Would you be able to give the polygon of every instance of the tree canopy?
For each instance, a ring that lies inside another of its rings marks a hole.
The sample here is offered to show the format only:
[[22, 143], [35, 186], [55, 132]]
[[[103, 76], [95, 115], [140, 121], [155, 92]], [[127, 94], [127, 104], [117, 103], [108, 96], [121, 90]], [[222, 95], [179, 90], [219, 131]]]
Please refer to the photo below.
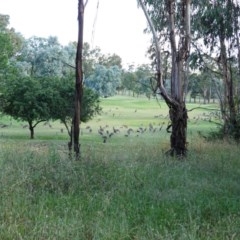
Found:
[[[240, 51], [239, 36], [240, 6], [239, 1], [229, 0], [210, 1], [206, 0], [200, 1], [192, 0], [190, 9], [190, 1], [179, 1], [169, 0], [161, 2], [157, 0], [139, 0], [139, 2], [149, 16], [151, 23], [148, 31], [155, 31], [155, 43], [150, 47], [149, 52], [153, 60], [153, 65], [158, 65], [162, 70], [160, 75], [164, 75], [163, 66], [164, 54], [166, 53], [173, 58], [169, 66], [171, 69], [171, 96], [182, 96], [175, 91], [182, 87], [185, 97], [190, 85], [192, 94], [196, 94], [197, 92], [203, 96], [204, 100], [210, 95], [212, 91], [215, 92], [214, 96], [218, 96], [221, 110], [223, 123], [222, 130], [222, 136], [228, 136], [240, 139], [239, 125], [240, 126], [239, 120], [240, 66]], [[191, 57], [182, 65], [185, 69], [181, 70], [182, 75], [186, 79], [178, 86], [176, 79], [177, 76], [176, 71], [178, 68], [177, 64], [180, 56], [186, 48], [187, 44], [191, 44], [191, 52], [184, 52]], [[192, 71], [193, 74], [197, 72], [200, 74], [194, 79], [195, 83], [187, 76]], [[191, 28], [191, 35], [184, 35], [184, 30], [187, 26]], [[187, 22], [185, 17], [191, 12], [191, 18]], [[165, 98], [168, 103], [169, 98]], [[164, 91], [160, 90], [161, 94]]]
[[115, 95], [117, 89], [120, 85], [121, 81], [121, 71], [119, 67], [117, 66], [112, 66], [108, 68], [102, 65], [97, 65], [93, 74], [88, 77], [85, 81], [85, 85], [93, 90], [103, 97], [107, 97]]
[[25, 121], [29, 124], [29, 128], [31, 133], [31, 138], [34, 138], [34, 129], [38, 123], [49, 120], [51, 117], [51, 110], [52, 102], [54, 98], [53, 91], [48, 83], [47, 79], [43, 79], [42, 78], [40, 82], [39, 79], [28, 77], [24, 77], [20, 78], [13, 78], [9, 81], [6, 81], [3, 91], [0, 97], [2, 103], [1, 107], [1, 111], [5, 114], [9, 115], [18, 120]]
[[6, 73], [6, 69], [8, 65], [9, 59], [14, 56], [21, 46], [23, 38], [22, 38], [20, 34], [16, 33], [14, 29], [12, 28], [10, 29], [8, 25], [9, 25], [9, 21], [10, 17], [7, 15], [0, 14], [0, 53], [1, 51], [0, 58], [0, 74]]
[[[194, 14], [193, 14], [194, 44], [197, 57], [193, 58], [195, 63], [199, 65], [202, 70], [208, 69], [212, 79], [218, 79], [218, 81], [223, 83], [223, 90], [219, 95], [218, 93], [223, 122], [222, 136], [230, 136], [238, 140], [240, 139], [239, 103], [240, 83], [240, 46], [239, 42], [240, 30], [239, 24], [240, 16], [240, 2], [231, 0], [207, 1], [193, 1]], [[209, 62], [211, 63], [211, 67], [209, 67]]]
[[[43, 38], [34, 37], [23, 41], [22, 48], [19, 48], [17, 54], [7, 58], [7, 62], [4, 73], [2, 76], [0, 102], [1, 100], [0, 111], [3, 113], [11, 116], [16, 119], [28, 122], [30, 133], [30, 137], [34, 139], [34, 129], [41, 121], [56, 120], [61, 120], [66, 126], [67, 120], [73, 117], [74, 80], [74, 66], [69, 67], [68, 60], [71, 64], [74, 57], [74, 49], [72, 44], [64, 48], [60, 45], [55, 37]], [[84, 104], [81, 119], [83, 121], [87, 121], [100, 111], [98, 94], [95, 94], [92, 90], [85, 88], [84, 91], [85, 95], [83, 99]]]

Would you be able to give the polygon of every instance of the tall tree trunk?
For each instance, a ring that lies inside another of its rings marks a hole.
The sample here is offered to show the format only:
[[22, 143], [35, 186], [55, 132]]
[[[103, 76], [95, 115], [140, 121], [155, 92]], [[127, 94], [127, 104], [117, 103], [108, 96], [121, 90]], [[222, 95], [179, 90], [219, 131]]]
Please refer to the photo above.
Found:
[[170, 155], [172, 156], [176, 155], [177, 156], [185, 156], [186, 154], [187, 148], [187, 141], [186, 143], [187, 137], [187, 112], [186, 108], [185, 103], [181, 103], [183, 104], [180, 104], [175, 107], [170, 108], [170, 119], [172, 124], [171, 143]]
[[76, 58], [76, 73], [75, 94], [75, 110], [73, 122], [73, 135], [74, 147], [74, 151], [76, 155], [76, 159], [80, 159], [80, 145], [79, 141], [80, 125], [81, 107], [82, 97], [83, 92], [82, 89], [83, 78], [82, 63], [82, 59], [83, 39], [83, 32], [84, 12], [84, 4], [83, 0], [79, 0], [78, 3], [78, 40]]
[[[237, 124], [236, 117], [236, 111], [234, 97], [234, 89], [232, 77], [230, 74], [228, 64], [227, 55], [226, 51], [225, 40], [224, 36], [220, 36], [221, 57], [221, 61], [223, 74], [223, 78], [225, 83], [225, 95], [226, 99], [225, 100], [228, 107], [229, 112], [229, 116], [226, 116], [225, 119], [225, 124], [226, 134], [228, 134], [229, 128], [230, 126], [230, 129], [235, 129]], [[224, 113], [227, 115], [228, 115], [228, 113]]]
[[181, 23], [178, 48], [176, 42], [175, 26], [176, 28], [175, 19], [176, 14], [175, 10], [176, 0], [166, 0], [165, 3], [167, 8], [171, 49], [172, 60], [171, 83], [171, 95], [167, 92], [164, 86], [162, 76], [162, 67], [161, 52], [158, 45], [158, 38], [155, 29], [151, 20], [148, 14], [145, 6], [142, 0], [138, 0], [144, 12], [147, 19], [152, 32], [156, 48], [157, 72], [157, 80], [159, 89], [162, 96], [169, 107], [169, 111], [171, 123], [172, 130], [170, 139], [171, 145], [170, 153], [173, 157], [174, 155], [181, 156], [185, 156], [187, 151], [187, 112], [185, 103], [185, 99], [183, 90], [184, 86], [184, 82], [186, 77], [186, 71], [188, 68], [188, 59], [190, 47], [190, 0], [181, 0], [181, 13], [178, 15], [182, 18]]
[[168, 3], [169, 25], [170, 36], [170, 40], [172, 55], [172, 65], [171, 88], [171, 94], [177, 104], [171, 104], [169, 113], [172, 126], [171, 141], [171, 149], [170, 151], [171, 155], [185, 156], [187, 151], [187, 117], [188, 119], [187, 113], [184, 95], [183, 89], [186, 76], [186, 72], [188, 68], [188, 61], [187, 61], [189, 53], [190, 45], [190, 0], [182, 0], [181, 11], [182, 24], [180, 40], [179, 41], [179, 47], [177, 48], [175, 32], [175, 10], [176, 0], [169, 0]]
[[[236, 42], [237, 48], [237, 52], [238, 68], [238, 77], [236, 91], [237, 92], [236, 95], [239, 99], [240, 91], [240, 47], [239, 34], [240, 18], [239, 18], [237, 9], [235, 7], [234, 14], [234, 30]], [[237, 111], [239, 112], [240, 110], [240, 106], [238, 103], [238, 107]], [[239, 3], [238, 6], [239, 8]]]

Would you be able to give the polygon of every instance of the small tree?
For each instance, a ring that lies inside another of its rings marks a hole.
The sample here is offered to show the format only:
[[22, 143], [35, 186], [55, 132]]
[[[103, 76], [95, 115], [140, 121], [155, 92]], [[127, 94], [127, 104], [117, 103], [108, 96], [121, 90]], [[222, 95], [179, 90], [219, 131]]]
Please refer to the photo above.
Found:
[[[5, 82], [2, 93], [0, 96], [1, 105], [0, 110], [5, 114], [11, 116], [15, 119], [28, 122], [30, 133], [30, 138], [34, 139], [34, 130], [39, 123], [50, 120], [60, 120], [66, 127], [71, 138], [71, 127], [74, 110], [74, 84], [72, 79], [44, 78], [29, 78], [31, 77], [19, 78], [15, 77]], [[99, 96], [91, 90], [84, 87], [84, 95], [82, 103], [82, 108], [81, 121], [85, 122], [91, 119], [93, 116], [101, 111], [99, 104]]]
[[[12, 55], [8, 62], [4, 72], [2, 83], [1, 108], [2, 112], [13, 117], [13, 118], [29, 122], [30, 137], [34, 139], [34, 129], [39, 123], [50, 119], [55, 95], [54, 93], [55, 89], [52, 87], [55, 80], [63, 75], [62, 70], [63, 66], [62, 61], [58, 60], [62, 56], [61, 51], [61, 47], [56, 38], [50, 37], [48, 39], [42, 38], [34, 37], [27, 40], [22, 40], [22, 47], [19, 49], [18, 54]], [[15, 46], [15, 40], [11, 43]]]
[[[73, 78], [64, 78], [55, 82], [55, 90], [54, 105], [51, 111], [51, 117], [55, 120], [59, 120], [63, 123], [67, 130], [70, 138], [70, 142], [69, 145], [72, 145], [72, 121], [74, 114], [74, 85]], [[84, 86], [83, 91], [83, 96], [81, 108], [81, 114], [80, 119], [82, 122], [86, 122], [93, 118], [95, 115], [100, 113], [101, 109], [99, 105], [100, 103], [98, 94]]]
[[34, 137], [34, 130], [37, 125], [41, 122], [49, 120], [51, 117], [51, 109], [52, 102], [54, 98], [53, 92], [46, 79], [41, 79], [41, 81], [38, 79], [29, 77], [18, 78], [16, 76], [7, 81], [6, 80], [0, 96], [1, 104], [1, 112], [12, 117], [15, 119], [28, 122], [30, 133], [30, 138], [33, 139]]

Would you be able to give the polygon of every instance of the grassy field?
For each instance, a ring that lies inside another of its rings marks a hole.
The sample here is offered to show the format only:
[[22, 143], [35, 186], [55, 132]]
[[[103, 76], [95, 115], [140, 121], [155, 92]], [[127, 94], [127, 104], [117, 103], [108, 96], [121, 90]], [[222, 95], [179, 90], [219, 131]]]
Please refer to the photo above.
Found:
[[[66, 146], [68, 139], [66, 132], [61, 124], [56, 122], [37, 127], [34, 140], [29, 140], [29, 133], [24, 123], [14, 121], [6, 117], [1, 117], [0, 141], [0, 239], [85, 239], [147, 239], [223, 239], [240, 239], [240, 150], [238, 145], [230, 142], [207, 142], [199, 136], [199, 130], [203, 135], [217, 128], [212, 122], [214, 105], [205, 106], [189, 112], [189, 124], [188, 131], [189, 151], [187, 159], [181, 161], [166, 157], [164, 153], [169, 147], [169, 135], [166, 131], [168, 120], [168, 111], [164, 103], [142, 98], [128, 98], [119, 96], [102, 100], [102, 114], [86, 124], [82, 124], [81, 146], [82, 152], [82, 161], [69, 160]], [[188, 105], [188, 109], [194, 109], [198, 105]]]
[[[169, 143], [169, 135], [166, 131], [169, 122], [168, 113], [168, 109], [165, 103], [161, 101], [159, 102], [154, 99], [148, 100], [145, 97], [141, 98], [135, 98], [123, 96], [119, 96], [115, 97], [103, 99], [102, 98], [101, 105], [103, 109], [101, 115], [96, 116], [95, 118], [87, 123], [82, 123], [81, 126], [82, 131], [81, 140], [84, 143], [90, 141], [96, 143], [102, 143], [102, 136], [98, 133], [99, 129], [103, 128], [105, 135], [112, 133], [114, 128], [120, 130], [110, 139], [109, 137], [107, 142], [112, 143], [122, 141], [122, 137], [128, 135], [128, 137], [135, 141], [135, 137], [140, 137], [151, 140], [156, 138]], [[208, 120], [210, 119], [214, 120], [214, 113], [212, 109], [217, 109], [217, 105], [207, 105], [201, 106], [194, 104], [188, 104], [188, 110], [195, 109], [195, 110], [189, 112], [188, 130], [189, 142], [200, 131], [204, 134], [216, 129], [216, 125]], [[29, 131], [26, 123], [16, 121], [8, 117], [0, 116], [0, 135], [1, 139], [24, 140], [29, 140]], [[52, 140], [54, 141], [67, 140], [68, 137], [65, 129], [63, 125], [57, 122], [41, 123], [35, 128], [35, 140]], [[141, 128], [147, 131], [137, 131]], [[129, 129], [132, 129], [129, 134]]]

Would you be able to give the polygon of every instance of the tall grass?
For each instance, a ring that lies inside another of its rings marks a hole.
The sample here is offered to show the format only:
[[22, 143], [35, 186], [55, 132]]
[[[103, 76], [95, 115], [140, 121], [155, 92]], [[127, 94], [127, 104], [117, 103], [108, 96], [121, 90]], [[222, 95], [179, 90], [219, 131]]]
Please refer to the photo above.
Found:
[[148, 144], [141, 138], [131, 144], [127, 141], [119, 143], [117, 148], [113, 148], [111, 144], [99, 144], [99, 152], [90, 144], [85, 144], [82, 148], [83, 153], [82, 160], [78, 162], [69, 160], [68, 156], [63, 147], [39, 142], [27, 146], [23, 143], [7, 145], [2, 145], [0, 156], [0, 239], [166, 239], [240, 239], [240, 186], [239, 178], [240, 174], [239, 147], [228, 143], [207, 143], [201, 140], [195, 141], [191, 146], [187, 160], [181, 161], [166, 157], [157, 143]]
[[[230, 142], [206, 142], [198, 136], [199, 132], [205, 134], [216, 127], [209, 121], [200, 118], [207, 118], [210, 110], [204, 112], [200, 109], [189, 112], [189, 121], [188, 134], [189, 148], [188, 157], [182, 161], [166, 157], [165, 152], [169, 147], [169, 135], [165, 130], [168, 123], [168, 111], [164, 102], [159, 104], [154, 100], [139, 99], [116, 96], [110, 99], [102, 99], [103, 113], [88, 123], [82, 125], [81, 145], [82, 155], [82, 161], [70, 161], [67, 150], [67, 133], [62, 130], [63, 126], [58, 123], [51, 123], [51, 127], [40, 123], [36, 130], [36, 139], [32, 141], [28, 140], [29, 134], [27, 129], [22, 127], [24, 124], [5, 117], [1, 118], [1, 123], [9, 126], [0, 130], [0, 239], [32, 239], [36, 240], [69, 239], [137, 239], [141, 240], [158, 239], [200, 239], [240, 239], [240, 162], [239, 158], [240, 152], [239, 146]], [[103, 144], [102, 137], [98, 133], [99, 127], [105, 127], [104, 133], [112, 131], [114, 126], [121, 131], [110, 138]], [[162, 130], [154, 133], [148, 130], [142, 134], [136, 133], [139, 127], [148, 128], [150, 123], [155, 128], [163, 126]], [[135, 132], [125, 136], [129, 128]], [[197, 106], [189, 105], [189, 109]]]

